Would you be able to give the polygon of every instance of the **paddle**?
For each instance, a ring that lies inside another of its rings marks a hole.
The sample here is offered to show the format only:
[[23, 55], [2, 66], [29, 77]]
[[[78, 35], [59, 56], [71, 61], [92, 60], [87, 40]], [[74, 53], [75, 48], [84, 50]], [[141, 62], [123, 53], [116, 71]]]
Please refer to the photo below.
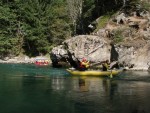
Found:
[[110, 78], [113, 78], [112, 72], [112, 68], [111, 71]]
[[96, 65], [103, 63], [101, 61], [99, 62], [95, 62], [97, 63], [90, 64], [90, 67], [92, 67]]
[[115, 68], [119, 69], [120, 67], [119, 63], [117, 62], [119, 61], [116, 61], [111, 64], [113, 65], [110, 65], [110, 66], [111, 71], [110, 78], [113, 78], [112, 69]]

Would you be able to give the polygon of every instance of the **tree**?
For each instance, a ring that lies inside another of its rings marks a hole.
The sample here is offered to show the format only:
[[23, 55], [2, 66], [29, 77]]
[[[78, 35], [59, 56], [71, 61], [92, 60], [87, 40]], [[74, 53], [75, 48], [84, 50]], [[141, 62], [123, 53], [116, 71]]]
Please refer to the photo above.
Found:
[[82, 11], [83, 4], [83, 0], [67, 0], [69, 13], [69, 16], [72, 22], [73, 30], [73, 35], [76, 35], [76, 32], [77, 22], [78, 24], [81, 19]]
[[67, 15], [66, 5], [66, 1], [64, 0], [12, 0], [8, 0], [6, 1], [4, 0], [0, 2], [0, 9], [4, 12], [0, 12], [0, 24], [2, 29], [0, 31], [0, 42], [1, 40], [0, 47], [1, 47], [0, 52], [6, 56], [9, 54], [14, 55], [16, 55], [24, 51], [26, 55], [27, 54], [32, 56], [33, 55], [37, 55], [41, 53], [48, 53], [50, 50], [52, 45], [53, 46], [59, 44], [65, 39], [69, 37], [70, 31], [69, 19]]
[[20, 38], [19, 34], [19, 30], [18, 30], [20, 26], [18, 25], [21, 23], [18, 23], [18, 16], [19, 15], [15, 14], [16, 9], [14, 4], [16, 3], [12, 2], [6, 1], [8, 2], [1, 1], [0, 4], [0, 10], [4, 12], [0, 12], [0, 24], [1, 28], [0, 33], [0, 49], [1, 47], [0, 52], [1, 53], [0, 57], [10, 56], [11, 55], [15, 55], [19, 54], [19, 53], [21, 49], [20, 43], [22, 39]]

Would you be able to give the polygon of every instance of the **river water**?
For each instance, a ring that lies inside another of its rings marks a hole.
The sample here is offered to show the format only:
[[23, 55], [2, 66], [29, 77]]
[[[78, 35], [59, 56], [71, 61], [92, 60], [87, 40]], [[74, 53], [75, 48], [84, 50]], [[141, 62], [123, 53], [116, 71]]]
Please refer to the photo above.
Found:
[[118, 76], [111, 79], [107, 77], [74, 77], [70, 75], [63, 69], [57, 69], [49, 67], [38, 67], [33, 65], [25, 64], [0, 64], [0, 113], [150, 113], [150, 73], [146, 72], [139, 71], [131, 72], [123, 72]]

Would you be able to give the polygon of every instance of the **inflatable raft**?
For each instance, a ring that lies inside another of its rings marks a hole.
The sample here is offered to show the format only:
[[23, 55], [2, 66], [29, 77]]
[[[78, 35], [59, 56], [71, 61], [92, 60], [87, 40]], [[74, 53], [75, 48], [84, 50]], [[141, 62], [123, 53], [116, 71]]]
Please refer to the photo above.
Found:
[[67, 69], [67, 70], [71, 75], [78, 76], [114, 76], [119, 74], [122, 70], [111, 70], [105, 71], [97, 70], [93, 70], [81, 71], [77, 70]]

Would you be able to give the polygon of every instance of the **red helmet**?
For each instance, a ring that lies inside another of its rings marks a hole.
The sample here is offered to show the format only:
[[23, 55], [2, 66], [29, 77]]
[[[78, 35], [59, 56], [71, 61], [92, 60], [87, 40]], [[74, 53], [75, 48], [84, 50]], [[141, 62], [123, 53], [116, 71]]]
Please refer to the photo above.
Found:
[[82, 58], [82, 62], [88, 61], [86, 59], [86, 58]]

